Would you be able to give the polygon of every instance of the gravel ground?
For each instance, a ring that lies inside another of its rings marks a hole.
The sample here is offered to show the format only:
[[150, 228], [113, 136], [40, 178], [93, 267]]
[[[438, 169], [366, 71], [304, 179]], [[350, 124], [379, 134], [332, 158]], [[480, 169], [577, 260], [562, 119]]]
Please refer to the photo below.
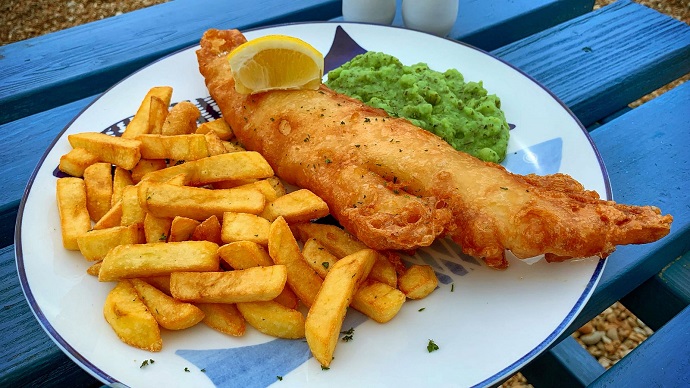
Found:
[[[166, 0], [133, 0], [129, 1], [115, 0], [71, 0], [63, 3], [45, 0], [0, 0], [0, 45], [11, 43], [93, 21], [117, 15], [168, 1]], [[609, 368], [652, 334], [652, 330], [623, 306], [617, 302], [573, 334], [577, 341], [595, 357], [602, 366]], [[690, 24], [690, 0], [636, 0], [640, 3]], [[690, 79], [689, 74], [629, 105], [635, 107]], [[522, 375], [518, 373], [501, 386], [503, 387], [532, 387]], [[612, 3], [616, 0], [596, 0], [595, 9]]]

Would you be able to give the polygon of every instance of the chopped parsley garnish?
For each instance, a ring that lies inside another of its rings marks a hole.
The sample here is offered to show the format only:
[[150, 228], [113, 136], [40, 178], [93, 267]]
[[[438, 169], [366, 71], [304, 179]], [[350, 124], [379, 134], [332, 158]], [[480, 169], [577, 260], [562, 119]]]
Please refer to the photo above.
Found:
[[321, 263], [324, 268], [327, 269], [329, 268], [329, 262], [323, 262]]
[[190, 372], [189, 368], [187, 367], [185, 367], [184, 370], [186, 372]]
[[428, 352], [430, 353], [434, 351], [439, 350], [439, 349], [438, 345], [432, 340], [430, 338], [427, 347]]
[[155, 361], [152, 359], [147, 359], [149, 360], [145, 360], [141, 363], [140, 368], [142, 368], [149, 365], [154, 363]]
[[321, 365], [321, 369], [324, 370], [328, 370], [331, 368]]
[[159, 241], [165, 241], [167, 238], [166, 234], [164, 233], [159, 237]]
[[345, 331], [341, 331], [341, 334], [345, 334], [344, 335], [342, 339], [344, 342], [348, 342], [353, 340], [354, 329], [352, 326], [351, 328]]
[[283, 377], [279, 375], [275, 377], [278, 379], [276, 380], [282, 381], [283, 379]]
[[451, 292], [454, 292], [454, 283], [451, 283]]
[[425, 310], [424, 306], [423, 308], [421, 308], [417, 311], [421, 312]]

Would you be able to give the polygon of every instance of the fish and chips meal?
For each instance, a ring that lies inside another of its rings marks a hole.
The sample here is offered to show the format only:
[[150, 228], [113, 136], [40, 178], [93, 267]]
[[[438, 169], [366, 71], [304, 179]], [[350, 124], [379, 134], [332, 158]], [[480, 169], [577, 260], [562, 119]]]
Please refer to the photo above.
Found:
[[[490, 268], [507, 268], [506, 249], [521, 259], [544, 254], [547, 262], [593, 256], [606, 257], [617, 245], [648, 243], [668, 234], [672, 217], [651, 206], [629, 206], [603, 200], [566, 174], [516, 176], [499, 165], [459, 151], [438, 136], [414, 125], [412, 121], [339, 93], [322, 84], [323, 58], [295, 38], [268, 37], [249, 43], [238, 30], [209, 30], [204, 34], [197, 55], [200, 71], [224, 118], [197, 124], [201, 112], [186, 100], [170, 106], [173, 89], [164, 85], [151, 88], [120, 138], [96, 132], [68, 135], [72, 150], [60, 158], [59, 170], [70, 176], [57, 179], [56, 191], [64, 249], [80, 252], [91, 265], [86, 271], [102, 282], [114, 282], [102, 308], [106, 320], [123, 343], [152, 352], [163, 349], [161, 330], [182, 330], [201, 323], [230, 336], [243, 336], [247, 324], [265, 335], [291, 339], [305, 338], [315, 359], [325, 368], [330, 365], [348, 306], [381, 324], [393, 319], [407, 299], [421, 299], [433, 293], [439, 282], [430, 265], [405, 265], [398, 254], [427, 246], [445, 235], [458, 243], [464, 253], [482, 259]], [[288, 84], [257, 79], [257, 66], [272, 59], [262, 56], [273, 43], [281, 53], [279, 64], [292, 77]], [[493, 113], [490, 121], [502, 129], [506, 119]], [[340, 225], [313, 221], [332, 215]], [[479, 155], [499, 156], [501, 151], [481, 151]]]

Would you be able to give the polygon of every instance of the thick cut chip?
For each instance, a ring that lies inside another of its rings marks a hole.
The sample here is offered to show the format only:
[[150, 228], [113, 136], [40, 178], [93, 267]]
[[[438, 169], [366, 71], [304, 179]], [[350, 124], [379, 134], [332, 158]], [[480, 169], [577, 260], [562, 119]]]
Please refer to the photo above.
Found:
[[287, 276], [285, 266], [279, 265], [265, 267], [257, 267], [239, 270], [220, 272], [175, 272], [171, 274], [170, 287], [172, 296], [179, 300], [204, 303], [231, 303], [273, 300], [284, 288]]
[[120, 198], [110, 209], [92, 228], [96, 230], [109, 228], [122, 225], [122, 212], [123, 210], [122, 205], [122, 201]]
[[97, 221], [105, 215], [109, 210], [111, 206], [111, 202], [113, 191], [113, 180], [111, 164], [107, 163], [95, 163], [84, 170], [84, 180], [87, 196], [87, 207], [92, 220]]
[[199, 224], [194, 230], [191, 237], [192, 240], [201, 240], [210, 241], [220, 245], [223, 243], [221, 239], [221, 225], [219, 221], [217, 216], [213, 215]]
[[239, 270], [259, 266], [269, 266], [274, 264], [264, 247], [257, 243], [249, 241], [236, 241], [224, 245], [219, 248], [218, 253], [221, 259], [223, 260], [234, 269]]
[[256, 152], [248, 151], [228, 153], [192, 161], [190, 161], [158, 171], [149, 173], [142, 179], [147, 181], [164, 182], [172, 177], [183, 173], [189, 175], [189, 185], [198, 186], [228, 180], [253, 179], [261, 179], [273, 176], [274, 172], [268, 163], [262, 155]]
[[139, 135], [136, 139], [141, 142], [141, 157], [147, 159], [166, 159], [188, 161], [201, 159], [210, 156], [208, 150], [206, 140], [204, 135], [200, 134], [174, 135], [170, 136], [151, 134]]
[[143, 232], [139, 224], [135, 224], [128, 226], [117, 226], [112, 228], [96, 230], [92, 230], [78, 237], [77, 240], [79, 248], [82, 254], [87, 260], [92, 261], [102, 260], [112, 248], [120, 245], [131, 244], [139, 244], [144, 242], [144, 237]]
[[425, 297], [435, 290], [438, 284], [438, 280], [432, 267], [428, 265], [411, 265], [403, 275], [398, 280], [398, 287], [409, 299], [420, 299]]
[[271, 221], [275, 220], [280, 215], [290, 224], [304, 222], [324, 217], [329, 214], [329, 209], [327, 204], [319, 197], [312, 192], [306, 189], [301, 189], [279, 197], [267, 204], [261, 216]]
[[309, 310], [305, 324], [305, 334], [309, 347], [317, 361], [323, 366], [328, 367], [333, 359], [333, 355], [341, 328], [347, 309], [351, 302], [354, 294], [368, 274], [376, 259], [376, 251], [365, 249], [345, 257], [340, 260], [330, 269], [316, 298]]
[[168, 241], [172, 242], [176, 242], [185, 241], [191, 240], [193, 234], [195, 230], [200, 224], [200, 222], [196, 220], [190, 218], [177, 216], [172, 220], [169, 239]]
[[150, 100], [150, 109], [148, 119], [148, 133], [155, 134], [161, 134], [162, 128], [166, 118], [168, 114], [168, 109], [169, 101], [167, 103], [161, 99], [153, 95]]
[[226, 141], [223, 142], [225, 148], [227, 153], [246, 151], [246, 150], [243, 146], [236, 142]]
[[144, 220], [143, 226], [144, 230], [145, 240], [147, 243], [162, 242], [166, 242], [170, 236], [170, 231], [173, 219], [165, 217], [156, 217], [149, 213], [147, 213]]
[[339, 259], [360, 250], [368, 247], [346, 231], [334, 225], [311, 223], [300, 223], [293, 226], [300, 240], [305, 241], [310, 238], [314, 238]]
[[151, 285], [155, 287], [163, 292], [168, 295], [171, 295], [170, 290], [170, 275], [162, 275], [160, 276], [150, 276], [142, 279]]
[[77, 238], [91, 229], [91, 221], [86, 205], [87, 201], [84, 181], [80, 178], [61, 178], [57, 180], [56, 189], [57, 202], [61, 226], [62, 241], [65, 249], [72, 250], [79, 250]]
[[268, 244], [268, 234], [271, 223], [267, 220], [254, 214], [226, 212], [223, 216], [223, 221], [221, 233], [222, 242], [228, 243], [238, 241], [249, 241], [264, 245]]
[[177, 135], [190, 134], [195, 132], [197, 127], [197, 120], [200, 115], [199, 109], [192, 103], [188, 101], [181, 101], [171, 108], [164, 122], [160, 133], [167, 136], [172, 135]]
[[[299, 223], [294, 225], [295, 232], [303, 242], [311, 238], [315, 239], [324, 247], [338, 259], [368, 247], [348, 233], [348, 232], [334, 225], [311, 223]], [[385, 255], [379, 253], [376, 262], [369, 275], [369, 278], [375, 280], [385, 283], [393, 287], [397, 287], [397, 274], [395, 266], [389, 261]]]
[[309, 265], [318, 273], [321, 278], [325, 278], [328, 272], [328, 269], [332, 267], [338, 259], [333, 255], [321, 244], [316, 239], [310, 238], [304, 244], [302, 251], [303, 256]]
[[169, 217], [182, 216], [202, 221], [214, 215], [221, 218], [225, 212], [239, 212], [256, 214], [262, 211], [265, 204], [265, 197], [256, 189], [234, 189], [214, 190], [202, 188], [183, 186], [179, 186], [163, 183], [147, 182], [139, 187], [139, 200], [147, 211], [158, 217]]
[[281, 304], [273, 301], [266, 301], [264, 302], [252, 302], [238, 303], [237, 307], [244, 318], [252, 327], [265, 334], [280, 338], [293, 339], [303, 338], [305, 333], [305, 320], [302, 313], [292, 308], [288, 308]]
[[288, 225], [282, 217], [278, 217], [271, 225], [269, 232], [268, 245], [269, 254], [274, 263], [285, 265], [287, 269], [287, 282], [292, 290], [306, 306], [311, 306], [322, 284], [322, 280], [319, 276], [310, 266], [305, 260], [295, 239]]
[[198, 303], [195, 305], [204, 312], [205, 316], [202, 322], [215, 330], [233, 336], [240, 336], [244, 335], [246, 328], [245, 321], [235, 304], [215, 303]]
[[137, 278], [164, 275], [179, 271], [219, 271], [218, 245], [207, 241], [187, 241], [185, 242], [137, 244], [135, 245], [121, 245], [112, 249], [105, 257], [99, 274], [99, 281], [111, 281], [126, 278]]
[[113, 176], [113, 193], [111, 199], [111, 207], [121, 200], [124, 187], [129, 186], [134, 184], [132, 177], [131, 172], [120, 167], [116, 167]]
[[142, 223], [145, 221], [146, 211], [141, 205], [139, 200], [138, 187], [136, 186], [128, 186], [123, 189], [123, 193], [121, 201], [122, 207], [121, 225], [126, 226], [137, 223]]
[[182, 330], [194, 326], [204, 318], [204, 314], [202, 310], [192, 304], [178, 301], [141, 279], [130, 279], [132, 284], [149, 311], [160, 325], [162, 327], [169, 330]]
[[107, 295], [103, 309], [104, 316], [119, 338], [126, 344], [145, 350], [156, 352], [162, 350], [162, 342], [159, 325], [139, 296], [134, 288], [129, 281], [120, 281]]
[[170, 103], [173, 90], [171, 87], [165, 86], [151, 88], [143, 99], [137, 112], [125, 129], [124, 133], [122, 135], [123, 138], [134, 138], [141, 134], [149, 133], [150, 131], [149, 120], [151, 108], [151, 98], [156, 97], [161, 100], [163, 106], [167, 107]]
[[73, 148], [72, 150], [60, 158], [59, 166], [59, 170], [74, 177], [82, 177], [86, 168], [91, 165], [98, 162], [98, 157], [90, 152], [82, 148]]
[[110, 163], [130, 171], [137, 164], [141, 157], [140, 148], [142, 142], [132, 139], [120, 138], [96, 132], [84, 132], [86, 133], [72, 134], [68, 136], [68, 140], [73, 148], [82, 148], [97, 156], [99, 161]]
[[371, 318], [377, 322], [382, 323], [388, 322], [399, 312], [406, 299], [405, 294], [399, 290], [387, 284], [368, 279], [359, 287], [352, 300], [350, 306]]
[[[274, 264], [264, 247], [256, 243], [248, 241], [237, 241], [221, 246], [218, 251], [219, 257], [234, 269], [239, 270], [260, 266], [270, 266]], [[274, 300], [275, 301], [289, 308], [296, 308], [299, 303], [299, 299], [294, 293], [288, 285], [283, 290]]]
[[195, 132], [201, 134], [206, 134], [210, 132], [215, 132], [218, 137], [222, 140], [226, 141], [232, 139], [234, 135], [231, 128], [223, 118], [218, 119], [203, 123], [198, 126]]
[[140, 159], [136, 166], [132, 169], [131, 174], [132, 179], [134, 183], [139, 183], [143, 177], [147, 174], [151, 172], [160, 170], [165, 169], [167, 165], [165, 160], [157, 159]]
[[223, 142], [218, 136], [215, 132], [210, 132], [204, 135], [206, 142], [209, 156], [213, 156], [227, 153]]
[[87, 274], [97, 277], [99, 273], [102, 262], [100, 261], [96, 261], [98, 262], [95, 262], [87, 268]]

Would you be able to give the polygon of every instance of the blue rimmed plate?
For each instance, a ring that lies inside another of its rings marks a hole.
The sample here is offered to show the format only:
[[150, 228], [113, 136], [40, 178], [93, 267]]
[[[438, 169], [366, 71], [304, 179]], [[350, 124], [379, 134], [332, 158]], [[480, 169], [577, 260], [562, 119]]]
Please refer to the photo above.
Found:
[[[590, 296], [602, 272], [604, 262], [595, 258], [549, 264], [541, 261], [531, 264], [511, 259], [508, 271], [494, 271], [472, 258], [462, 255], [455, 245], [443, 239], [406, 260], [433, 265], [440, 279], [439, 289], [425, 299], [406, 303], [397, 317], [387, 324], [378, 324], [351, 310], [342, 328], [354, 328], [353, 341], [339, 342], [331, 368], [324, 371], [310, 355], [304, 340], [275, 340], [249, 328], [242, 338], [227, 337], [201, 324], [181, 332], [163, 331], [163, 352], [149, 353], [124, 345], [104, 320], [102, 312], [103, 302], [113, 283], [101, 283], [85, 272], [89, 264], [77, 253], [62, 249], [55, 195], [55, 169], [61, 156], [70, 150], [67, 134], [98, 130], [116, 134], [136, 110], [141, 99], [152, 86], [167, 85], [174, 87], [173, 101], [190, 100], [196, 102], [209, 119], [219, 114], [198, 72], [194, 46], [153, 63], [114, 86], [82, 112], [56, 139], [35, 171], [21, 205], [17, 233], [17, 265], [23, 290], [39, 322], [62, 350], [87, 371], [106, 383], [118, 382], [131, 386], [230, 386], [351, 386], [488, 385], [508, 376], [545, 349], [567, 328]], [[246, 32], [247, 39], [269, 34], [288, 34], [305, 40], [327, 55], [327, 66], [332, 68], [362, 51], [380, 51], [396, 56], [407, 65], [426, 61], [434, 70], [458, 69], [468, 81], [483, 81], [485, 89], [501, 98], [503, 110], [512, 127], [505, 167], [517, 173], [567, 173], [605, 198], [610, 198], [607, 173], [587, 133], [569, 110], [553, 95], [525, 74], [484, 52], [450, 40], [405, 29], [353, 23], [305, 23], [258, 29]], [[427, 351], [428, 340], [433, 340], [440, 349], [431, 353]], [[155, 360], [142, 368], [144, 360]]]

